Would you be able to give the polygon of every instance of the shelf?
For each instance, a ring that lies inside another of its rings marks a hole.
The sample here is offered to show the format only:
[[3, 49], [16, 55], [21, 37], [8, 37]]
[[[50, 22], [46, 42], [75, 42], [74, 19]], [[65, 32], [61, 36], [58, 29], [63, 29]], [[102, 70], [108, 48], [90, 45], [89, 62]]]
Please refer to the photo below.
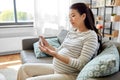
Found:
[[117, 7], [117, 5], [106, 5], [106, 7]]
[[[103, 29], [108, 30], [109, 30], [111, 29], [107, 27], [106, 29], [106, 27]], [[112, 29], [113, 32], [115, 29]]]
[[120, 22], [120, 21], [110, 21], [106, 20], [105, 22], [107, 23], [114, 22]]
[[112, 34], [105, 33], [104, 35], [105, 37], [109, 37], [113, 38], [118, 37], [119, 31], [118, 30], [114, 30], [112, 33]]
[[108, 34], [104, 34], [105, 37], [113, 37], [113, 35]]
[[117, 7], [117, 5], [107, 5], [105, 6], [93, 6], [90, 8], [100, 8], [109, 7], [107, 8], [112, 7]]
[[114, 22], [120, 22], [120, 20], [116, 21], [114, 21], [104, 20], [106, 21], [102, 20], [94, 20], [100, 22], [102, 21], [107, 22], [105, 23]]
[[[99, 0], [91, 0], [91, 10], [92, 8], [94, 11], [93, 10], [94, 13], [92, 14], [94, 14], [96, 25], [99, 24], [103, 25], [104, 26], [103, 29], [100, 30], [101, 34], [102, 32], [103, 37], [109, 37], [110, 41], [112, 37], [113, 38], [114, 38], [118, 37], [119, 31], [118, 30], [114, 30], [116, 29], [114, 28], [118, 26], [114, 26], [115, 22], [120, 22], [120, 15], [118, 15], [115, 10], [117, 7], [118, 6], [120, 5], [120, 0], [105, 0], [99, 1], [101, 0], [97, 1]], [[111, 15], [114, 14], [115, 14], [117, 15], [114, 15], [114, 17]], [[95, 4], [92, 5], [93, 2]], [[93, 9], [97, 9], [95, 10]]]
[[94, 20], [100, 22], [104, 20]]
[[91, 8], [93, 9], [104, 8], [104, 6], [92, 6]]

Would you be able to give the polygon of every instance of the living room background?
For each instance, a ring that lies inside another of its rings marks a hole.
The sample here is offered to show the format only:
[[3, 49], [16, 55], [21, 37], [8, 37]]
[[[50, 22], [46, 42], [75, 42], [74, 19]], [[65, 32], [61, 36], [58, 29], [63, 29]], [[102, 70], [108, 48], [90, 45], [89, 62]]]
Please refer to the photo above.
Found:
[[[22, 42], [21, 44], [23, 38], [36, 37], [38, 37], [38, 35], [52, 36], [57, 35], [60, 30], [63, 29], [70, 29], [69, 18], [69, 6], [74, 3], [79, 2], [85, 2], [85, 3], [89, 1], [87, 0], [51, 0], [53, 1], [46, 0], [48, 1], [44, 0], [33, 0], [35, 1], [34, 4], [35, 4], [34, 9], [34, 15], [35, 19], [34, 17], [35, 24], [34, 22], [34, 27], [26, 27], [22, 28], [24, 27], [16, 28], [0, 28], [0, 54], [14, 53], [18, 51], [19, 52], [22, 48], [22, 44], [21, 46]], [[115, 39], [115, 41], [120, 42], [120, 33], [119, 34], [118, 38]], [[119, 12], [120, 7], [119, 6], [116, 10], [117, 14], [120, 14], [120, 10]], [[116, 25], [120, 32], [120, 29], [120, 22], [118, 23], [116, 24], [118, 25]]]

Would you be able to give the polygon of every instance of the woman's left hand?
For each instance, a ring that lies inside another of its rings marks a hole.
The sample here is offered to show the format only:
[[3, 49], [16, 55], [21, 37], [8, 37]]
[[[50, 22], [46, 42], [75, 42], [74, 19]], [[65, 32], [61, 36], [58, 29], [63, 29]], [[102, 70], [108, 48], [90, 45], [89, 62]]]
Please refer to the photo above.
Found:
[[69, 63], [69, 57], [68, 56], [64, 56], [57, 53], [53, 47], [49, 45], [47, 41], [46, 41], [44, 37], [40, 36], [41, 41], [39, 47], [39, 48], [42, 52], [46, 52], [45, 53], [50, 55], [62, 61], [67, 64]]
[[57, 52], [53, 50], [48, 47], [47, 47], [43, 45], [38, 47], [40, 48], [40, 50], [54, 57], [55, 57], [57, 53], [55, 53]]

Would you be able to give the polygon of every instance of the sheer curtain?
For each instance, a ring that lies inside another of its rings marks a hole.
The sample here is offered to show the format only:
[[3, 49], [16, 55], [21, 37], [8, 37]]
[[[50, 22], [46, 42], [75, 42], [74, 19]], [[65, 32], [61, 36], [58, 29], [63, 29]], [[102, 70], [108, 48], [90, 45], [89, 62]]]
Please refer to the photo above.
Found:
[[69, 29], [69, 7], [70, 1], [68, 0], [35, 0], [35, 6], [33, 7], [35, 7], [34, 11], [35, 9], [35, 13], [34, 28], [37, 35], [52, 36], [53, 36], [57, 35], [60, 31], [62, 29]]

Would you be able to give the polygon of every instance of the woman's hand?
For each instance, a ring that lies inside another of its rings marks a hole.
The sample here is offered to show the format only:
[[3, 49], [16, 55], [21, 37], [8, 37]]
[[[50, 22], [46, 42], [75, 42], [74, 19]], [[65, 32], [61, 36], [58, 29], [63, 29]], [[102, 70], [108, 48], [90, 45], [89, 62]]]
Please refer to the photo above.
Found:
[[40, 35], [40, 40], [39, 44], [40, 42], [40, 46], [44, 46], [50, 49], [55, 51], [55, 48], [50, 45], [49, 44], [42, 35], [41, 37]]
[[70, 61], [68, 56], [61, 55], [56, 52], [55, 49], [56, 48], [54, 48], [48, 44], [48, 43], [45, 39], [44, 37], [40, 36], [41, 41], [40, 44], [39, 49], [44, 52], [58, 59], [67, 64], [70, 62], [68, 61]]
[[38, 43], [40, 43], [39, 49], [44, 52], [52, 56], [55, 56], [56, 52], [55, 53], [55, 48], [49, 45], [49, 44], [42, 35], [41, 37], [40, 35], [40, 40], [42, 40]]
[[54, 57], [57, 55], [56, 51], [53, 50], [47, 47], [46, 48], [43, 44], [43, 46], [39, 46], [39, 49], [44, 52]]

